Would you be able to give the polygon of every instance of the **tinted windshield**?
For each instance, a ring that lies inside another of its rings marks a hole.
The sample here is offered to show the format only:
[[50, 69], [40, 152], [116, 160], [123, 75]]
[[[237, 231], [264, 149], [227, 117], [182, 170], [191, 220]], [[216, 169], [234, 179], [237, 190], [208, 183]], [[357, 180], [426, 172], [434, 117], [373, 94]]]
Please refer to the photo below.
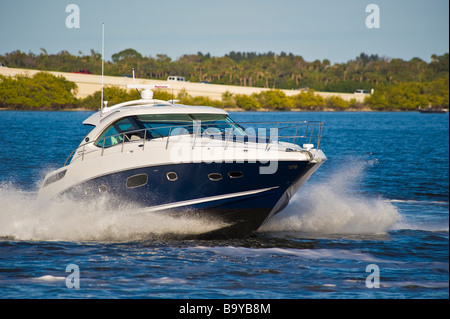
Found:
[[245, 132], [225, 114], [159, 114], [155, 115], [143, 115], [137, 116], [137, 120], [142, 123], [145, 128], [151, 133], [153, 137], [163, 137], [171, 135], [190, 134], [194, 133], [223, 134], [230, 132], [235, 135], [245, 135]]
[[100, 136], [96, 141], [95, 145], [102, 147], [109, 147], [118, 144], [122, 142], [125, 136], [123, 133], [135, 131], [141, 129], [140, 125], [131, 117], [127, 117], [116, 122], [108, 127]]
[[146, 137], [147, 139], [186, 134], [222, 135], [229, 134], [241, 136], [246, 135], [242, 128], [225, 114], [148, 114], [128, 117], [119, 120], [107, 127], [94, 144], [100, 147], [109, 147], [124, 142], [132, 141], [134, 135], [140, 138]]

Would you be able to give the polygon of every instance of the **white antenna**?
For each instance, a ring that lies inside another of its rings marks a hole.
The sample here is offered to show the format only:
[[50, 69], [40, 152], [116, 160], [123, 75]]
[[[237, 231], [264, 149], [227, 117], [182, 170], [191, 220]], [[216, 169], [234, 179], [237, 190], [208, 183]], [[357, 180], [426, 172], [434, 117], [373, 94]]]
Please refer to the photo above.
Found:
[[[135, 85], [135, 70], [136, 69], [132, 68], [132, 75], [133, 81], [133, 85]], [[137, 89], [140, 87], [135, 87], [136, 90], [141, 98], [142, 98], [141, 92]]]
[[[104, 106], [104, 102], [103, 100], [104, 98], [103, 93], [104, 69], [104, 23], [102, 23], [102, 76], [101, 93], [101, 108], [102, 110]], [[106, 105], [105, 106], [106, 108]]]

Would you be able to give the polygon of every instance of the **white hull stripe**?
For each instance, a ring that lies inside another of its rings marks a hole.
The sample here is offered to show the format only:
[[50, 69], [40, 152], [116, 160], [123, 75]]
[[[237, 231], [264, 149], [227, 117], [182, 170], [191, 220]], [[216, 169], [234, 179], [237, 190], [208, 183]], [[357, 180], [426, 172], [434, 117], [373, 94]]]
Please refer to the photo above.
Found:
[[243, 196], [256, 194], [268, 191], [273, 189], [280, 188], [277, 186], [273, 187], [254, 190], [227, 194], [207, 197], [189, 200], [183, 201], [167, 204], [149, 207], [147, 211], [151, 212], [156, 211], [164, 210], [174, 208], [191, 205], [203, 203], [220, 200]]

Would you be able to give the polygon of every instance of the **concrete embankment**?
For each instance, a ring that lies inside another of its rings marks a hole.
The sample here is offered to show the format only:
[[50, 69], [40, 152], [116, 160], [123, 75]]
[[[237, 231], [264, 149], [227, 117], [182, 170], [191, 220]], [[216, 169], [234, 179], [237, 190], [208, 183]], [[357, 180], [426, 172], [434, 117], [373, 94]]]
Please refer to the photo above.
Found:
[[[203, 96], [208, 97], [214, 100], [222, 100], [222, 93], [229, 92], [235, 94], [242, 94], [249, 95], [270, 89], [250, 87], [196, 83], [154, 80], [137, 78], [134, 81], [139, 84], [162, 85], [169, 85], [175, 97], [181, 90], [185, 89], [190, 96]], [[61, 72], [45, 71], [58, 76], [64, 76], [68, 81], [75, 82], [78, 87], [77, 97], [82, 98], [101, 90], [101, 85], [102, 81], [101, 76], [97, 75]], [[104, 86], [115, 86], [125, 88], [127, 84], [133, 84], [133, 78], [113, 76], [104, 76], [103, 80]], [[316, 92], [314, 93], [320, 95], [325, 98], [331, 96], [338, 96], [347, 101], [353, 98], [362, 103], [367, 94], [361, 94], [324, 92]], [[20, 74], [31, 76], [41, 71], [37, 70], [0, 67], [0, 74], [7, 76], [14, 76]], [[282, 90], [287, 96], [291, 96], [299, 94], [300, 90]]]

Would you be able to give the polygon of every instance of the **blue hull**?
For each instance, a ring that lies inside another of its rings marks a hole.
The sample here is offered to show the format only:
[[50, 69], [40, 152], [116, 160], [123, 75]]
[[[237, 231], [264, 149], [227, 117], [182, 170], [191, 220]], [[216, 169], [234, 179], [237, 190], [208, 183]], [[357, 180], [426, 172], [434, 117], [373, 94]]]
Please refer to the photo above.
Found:
[[192, 214], [226, 222], [229, 226], [202, 236], [207, 237], [244, 237], [257, 230], [266, 220], [272, 214], [278, 213], [287, 205], [292, 194], [286, 191], [300, 180], [316, 165], [308, 162], [292, 161], [279, 161], [275, 174], [260, 174], [260, 167], [266, 164], [257, 163], [185, 163], [138, 168], [125, 171], [116, 172], [87, 181], [73, 187], [62, 194], [75, 199], [91, 200], [106, 195], [112, 207], [119, 205], [128, 204], [139, 207], [149, 207], [172, 214]]

